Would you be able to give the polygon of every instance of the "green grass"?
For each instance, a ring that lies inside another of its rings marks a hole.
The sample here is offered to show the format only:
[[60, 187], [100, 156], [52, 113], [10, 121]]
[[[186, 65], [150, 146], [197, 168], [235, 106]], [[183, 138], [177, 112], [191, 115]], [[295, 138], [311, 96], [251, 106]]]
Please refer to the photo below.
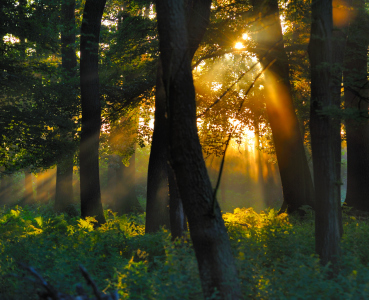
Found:
[[[191, 244], [185, 240], [172, 243], [168, 232], [164, 230], [156, 234], [144, 235], [144, 215], [137, 215], [118, 217], [109, 211], [105, 211], [108, 222], [97, 230], [93, 229], [93, 219], [84, 220], [61, 215], [55, 216], [50, 206], [42, 206], [6, 208], [0, 209], [0, 299], [37, 299], [36, 291], [41, 288], [28, 279], [29, 275], [15, 263], [19, 262], [32, 266], [49, 282], [62, 292], [75, 294], [76, 283], [85, 283], [78, 269], [78, 265], [82, 264], [86, 268], [101, 290], [108, 291], [117, 289], [121, 299], [202, 299], [201, 289], [196, 262]], [[367, 219], [359, 219], [344, 214], [344, 235], [342, 239], [342, 258], [339, 264], [339, 275], [332, 279], [329, 275], [329, 268], [321, 266], [317, 257], [314, 253], [314, 229], [313, 214], [310, 210], [303, 219], [279, 215], [272, 209], [258, 214], [251, 209], [236, 209], [234, 213], [228, 213], [224, 215], [239, 273], [243, 294], [246, 299], [369, 299], [369, 227]]]

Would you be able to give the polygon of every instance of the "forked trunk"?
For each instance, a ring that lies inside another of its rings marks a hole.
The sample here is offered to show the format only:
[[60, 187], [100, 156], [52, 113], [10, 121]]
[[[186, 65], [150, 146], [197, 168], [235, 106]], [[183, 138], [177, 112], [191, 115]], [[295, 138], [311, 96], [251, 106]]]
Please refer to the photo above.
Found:
[[[166, 95], [166, 102], [168, 107], [170, 160], [171, 167], [173, 168], [185, 212], [187, 216], [198, 265], [203, 291], [205, 297], [212, 297], [217, 289], [222, 299], [241, 299], [242, 297], [228, 236], [217, 201], [213, 197], [213, 190], [207, 172], [197, 132], [195, 95], [191, 67], [191, 46], [192, 34], [187, 28], [185, 6], [184, 1], [174, 0], [161, 0], [156, 2], [157, 12], [161, 59], [163, 66], [163, 79]], [[211, 1], [204, 0], [185, 4], [192, 9], [191, 14], [201, 16], [200, 25], [195, 29], [204, 31], [209, 19]]]
[[284, 47], [282, 31], [279, 16], [278, 1], [275, 0], [265, 1], [253, 1], [254, 7], [254, 13], [257, 19], [256, 37], [257, 45], [257, 54], [261, 64], [265, 67], [270, 66], [264, 73], [265, 77], [267, 97], [266, 104], [267, 116], [272, 130], [273, 138], [281, 179], [284, 201], [287, 206], [287, 211], [290, 213], [299, 210], [302, 206], [307, 205], [314, 207], [314, 191], [313, 184], [306, 156], [299, 124], [295, 111], [291, 91], [288, 60]]

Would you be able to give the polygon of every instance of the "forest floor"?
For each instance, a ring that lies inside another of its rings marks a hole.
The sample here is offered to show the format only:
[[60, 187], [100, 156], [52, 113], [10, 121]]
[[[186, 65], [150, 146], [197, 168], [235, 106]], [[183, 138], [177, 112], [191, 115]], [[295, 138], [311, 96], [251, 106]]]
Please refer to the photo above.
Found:
[[[35, 291], [43, 289], [16, 263], [22, 263], [32, 267], [59, 291], [75, 295], [76, 284], [80, 283], [89, 291], [78, 268], [80, 264], [84, 266], [101, 290], [106, 291], [117, 290], [121, 299], [202, 299], [201, 287], [195, 257], [189, 237], [171, 243], [169, 232], [165, 229], [156, 234], [144, 235], [144, 214], [118, 217], [109, 210], [105, 211], [107, 223], [96, 230], [93, 226], [94, 219], [83, 220], [53, 213], [51, 204], [0, 209], [0, 299], [38, 299]], [[230, 238], [239, 273], [239, 277], [245, 299], [369, 299], [369, 223], [367, 217], [356, 217], [344, 212], [344, 234], [342, 238], [342, 257], [339, 263], [337, 276], [332, 277], [329, 266], [322, 267], [314, 251], [314, 213], [308, 209], [306, 216], [302, 218], [278, 214], [273, 210], [267, 210], [258, 214], [251, 209], [237, 208], [234, 212], [223, 214]]]

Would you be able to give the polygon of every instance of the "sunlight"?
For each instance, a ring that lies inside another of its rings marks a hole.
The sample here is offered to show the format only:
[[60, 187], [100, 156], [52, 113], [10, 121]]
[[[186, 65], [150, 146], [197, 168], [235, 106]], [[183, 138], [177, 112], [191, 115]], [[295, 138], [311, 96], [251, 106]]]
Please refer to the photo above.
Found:
[[274, 116], [274, 118], [278, 118], [278, 120], [284, 120], [278, 124], [278, 126], [285, 139], [289, 139], [294, 133], [294, 125], [295, 120], [293, 116], [288, 108], [289, 103], [292, 103], [292, 100], [289, 100], [290, 94], [286, 86], [282, 84], [280, 79], [275, 76], [269, 69], [264, 73], [269, 75], [265, 76], [266, 80], [264, 84], [268, 86], [267, 92], [269, 101], [269, 109]]
[[245, 40], [250, 40], [251, 38], [247, 33], [243, 33], [242, 35], [242, 39]]
[[348, 5], [347, 1], [341, 0], [333, 0], [332, 7], [333, 5], [333, 22], [334, 26], [341, 27], [343, 27], [349, 24], [350, 20], [353, 16], [353, 12], [351, 8]]
[[222, 87], [223, 85], [222, 84], [217, 82], [213, 82], [212, 85], [211, 90], [214, 91], [219, 91]]
[[237, 42], [234, 47], [235, 49], [240, 50], [245, 48], [245, 47], [242, 42]]
[[10, 43], [12, 44], [19, 43], [20, 41], [20, 39], [16, 37], [11, 34], [8, 34], [3, 37], [3, 41], [6, 43]]

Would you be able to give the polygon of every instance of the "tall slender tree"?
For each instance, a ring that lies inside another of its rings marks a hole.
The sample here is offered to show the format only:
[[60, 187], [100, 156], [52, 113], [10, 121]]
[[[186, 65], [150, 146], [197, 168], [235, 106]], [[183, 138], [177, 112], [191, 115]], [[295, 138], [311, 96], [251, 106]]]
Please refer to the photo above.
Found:
[[79, 160], [80, 158], [80, 178], [81, 200], [81, 213], [82, 217], [91, 216], [95, 216], [100, 225], [105, 222], [101, 200], [100, 182], [99, 175], [99, 155], [98, 151], [101, 122], [101, 106], [99, 96], [98, 59], [99, 39], [102, 15], [107, 0], [87, 0], [85, 4], [81, 29], [81, 37], [80, 54], [81, 52], [80, 67], [81, 95], [82, 105], [82, 123], [80, 149]]
[[[62, 68], [64, 72], [63, 78], [69, 87], [69, 93], [66, 95], [68, 99], [63, 99], [69, 107], [70, 103], [76, 102], [74, 81], [77, 75], [77, 61], [75, 47], [75, 0], [63, 0], [61, 5], [62, 17], [61, 44], [62, 58]], [[56, 180], [55, 203], [55, 211], [63, 212], [70, 210], [70, 206], [73, 202], [73, 173], [74, 153], [73, 149], [66, 148], [61, 155], [58, 162]], [[67, 128], [62, 129], [63, 137], [69, 140], [73, 140], [72, 134]]]
[[[187, 224], [174, 173], [170, 166], [168, 166], [168, 138], [165, 96], [165, 90], [162, 80], [162, 66], [160, 60], [158, 66], [156, 90], [154, 131], [152, 141], [152, 146], [150, 154], [148, 177], [147, 197], [146, 220], [146, 232], [155, 232], [162, 226], [170, 226], [173, 238], [178, 237], [183, 235], [187, 228]], [[190, 60], [192, 60], [204, 34], [206, 26], [203, 25], [207, 22], [200, 13], [193, 13], [197, 8], [201, 8], [202, 4], [192, 0], [186, 2], [186, 24], [189, 36], [189, 54]]]
[[308, 49], [311, 67], [311, 115], [310, 126], [315, 188], [316, 212], [315, 228], [316, 252], [320, 257], [322, 265], [328, 263], [329, 261], [335, 264], [340, 254], [340, 236], [342, 224], [340, 198], [340, 182], [337, 182], [337, 170], [339, 166], [336, 161], [335, 149], [337, 130], [336, 122], [329, 112], [333, 108], [337, 108], [336, 104], [333, 98], [332, 83], [332, 32], [333, 28], [332, 11], [332, 0], [318, 0], [312, 2], [312, 19], [310, 43]]
[[168, 131], [166, 115], [166, 109], [165, 90], [162, 79], [162, 66], [160, 60], [158, 64], [156, 83], [155, 102], [155, 113], [154, 128], [151, 147], [148, 170], [147, 187], [146, 217], [145, 230], [146, 233], [157, 232], [162, 225], [170, 229], [169, 204], [168, 168]]
[[369, 191], [369, 132], [368, 109], [368, 88], [369, 90], [367, 75], [367, 59], [369, 40], [367, 33], [369, 29], [369, 17], [363, 0], [356, 0], [352, 2], [355, 10], [355, 17], [350, 26], [345, 61], [344, 84], [345, 89], [344, 93], [345, 109], [352, 115], [346, 121], [347, 153], [347, 188], [346, 201], [347, 205], [359, 210], [369, 211], [369, 203], [368, 199]]
[[[160, 53], [163, 69], [163, 81], [165, 89], [169, 130], [170, 163], [173, 168], [185, 212], [188, 218], [191, 236], [196, 254], [204, 296], [211, 297], [217, 289], [222, 299], [238, 299], [242, 298], [236, 270], [228, 237], [217, 200], [213, 196], [213, 192], [204, 161], [197, 131], [195, 93], [191, 68], [191, 43], [193, 39], [192, 29], [204, 33], [209, 21], [211, 0], [187, 1], [186, 5], [191, 9], [191, 13], [199, 16], [196, 23], [192, 24], [189, 31], [186, 22], [185, 1], [171, 0], [156, 1], [160, 47]], [[196, 35], [196, 40], [201, 40], [202, 36]]]
[[264, 67], [271, 66], [265, 72], [266, 92], [267, 90], [266, 104], [267, 116], [272, 130], [274, 143], [281, 179], [284, 199], [288, 212], [293, 212], [298, 210], [304, 205], [314, 206], [314, 193], [312, 180], [306, 156], [298, 120], [296, 115], [291, 92], [291, 87], [289, 77], [289, 68], [288, 59], [284, 47], [282, 31], [279, 16], [278, 0], [265, 0], [263, 1], [253, 1], [254, 14], [256, 18], [256, 30], [257, 54], [261, 63]]

